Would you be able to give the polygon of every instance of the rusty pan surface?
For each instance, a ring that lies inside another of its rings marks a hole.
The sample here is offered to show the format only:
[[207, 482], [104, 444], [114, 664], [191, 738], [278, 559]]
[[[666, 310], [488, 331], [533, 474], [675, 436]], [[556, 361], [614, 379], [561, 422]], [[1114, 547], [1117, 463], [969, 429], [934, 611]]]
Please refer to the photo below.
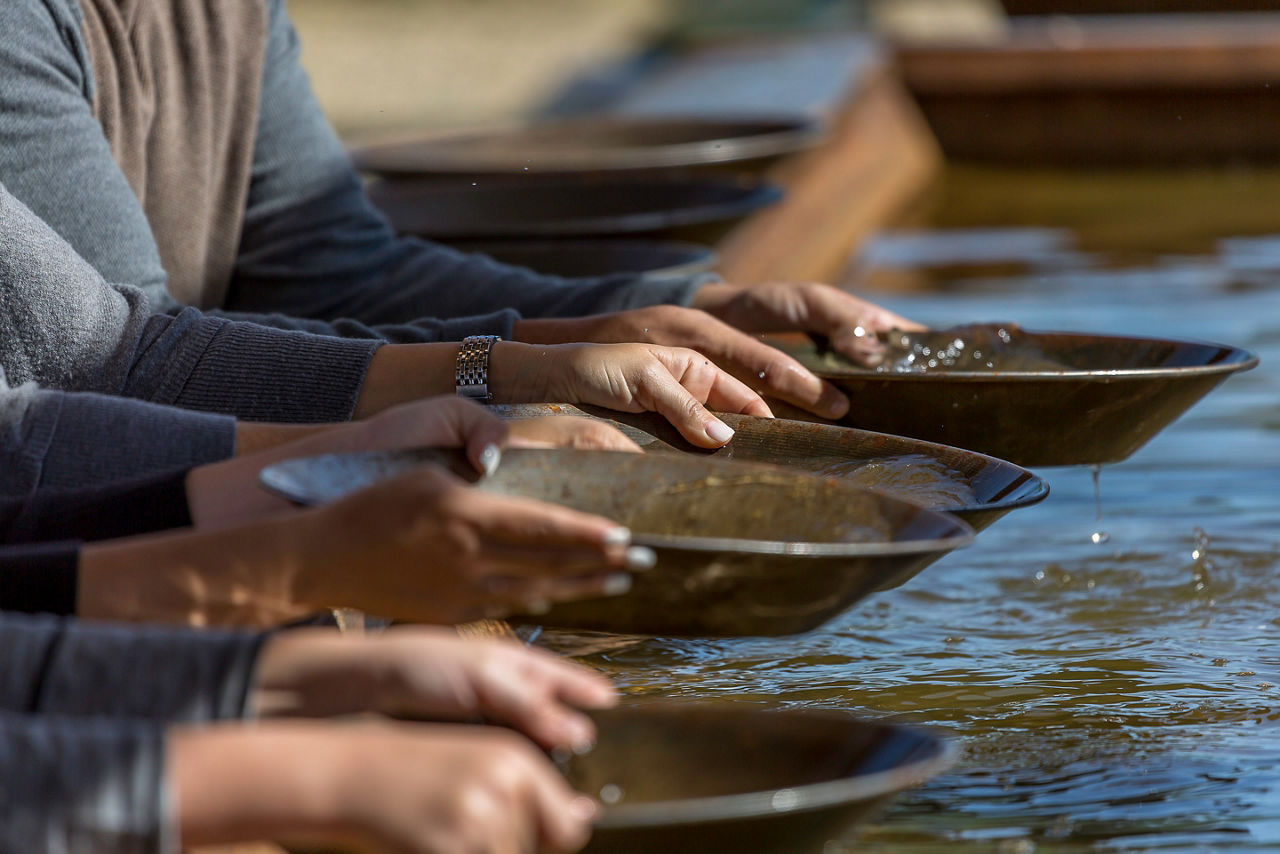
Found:
[[718, 261], [717, 253], [709, 247], [683, 242], [615, 239], [611, 240], [548, 240], [535, 241], [523, 240], [501, 241], [453, 241], [452, 245], [466, 251], [486, 254], [503, 263], [530, 268], [541, 273], [566, 277], [594, 277], [620, 273], [642, 274], [648, 276], [678, 276], [710, 271]]
[[823, 136], [820, 122], [805, 116], [746, 117], [721, 119], [689, 117], [600, 117], [539, 123], [524, 127], [413, 136], [355, 147], [350, 153], [358, 170], [386, 177], [466, 176], [470, 178], [536, 175], [572, 177], [633, 176], [656, 172], [713, 168], [757, 172], [782, 157], [812, 148]]
[[[848, 394], [856, 405], [841, 423], [859, 428], [914, 437], [982, 452], [1025, 466], [1102, 464], [1123, 461], [1232, 374], [1255, 367], [1258, 359], [1244, 350], [1214, 343], [1060, 332], [1031, 332], [1008, 324], [971, 326], [909, 334], [902, 352], [916, 357], [916, 365], [907, 366], [891, 352], [894, 369], [863, 369], [821, 350], [818, 344], [798, 336], [775, 336], [770, 340]], [[959, 339], [968, 345], [952, 363], [929, 369], [926, 363]], [[812, 416], [782, 403], [774, 412], [813, 421]], [[974, 360], [972, 341], [995, 342], [985, 350]], [[926, 368], [915, 370], [923, 356]], [[1008, 343], [998, 339], [1007, 330]]]
[[714, 244], [741, 219], [782, 199], [782, 191], [775, 185], [742, 179], [670, 177], [643, 181], [607, 181], [597, 182], [493, 180], [469, 184], [437, 184], [413, 180], [375, 181], [367, 187], [371, 201], [385, 213], [398, 232], [447, 241], [491, 239], [568, 238], [649, 235]]
[[766, 463], [840, 479], [848, 483], [875, 489], [959, 516], [979, 532], [1012, 510], [1037, 504], [1049, 495], [1049, 485], [1044, 479], [1021, 467], [984, 454], [910, 438], [815, 422], [722, 413], [718, 415], [736, 434], [727, 446], [711, 451], [690, 445], [665, 418], [653, 413], [623, 413], [596, 407], [579, 407], [567, 404], [523, 404], [493, 406], [502, 417], [514, 419], [558, 415], [591, 417], [611, 423], [647, 451], [680, 452], [743, 462]]
[[509, 449], [495, 475], [479, 478], [458, 452], [418, 449], [322, 456], [282, 462], [261, 472], [264, 487], [300, 504], [320, 504], [417, 466], [443, 463], [487, 491], [544, 500], [615, 519], [632, 530], [634, 542], [655, 549], [658, 566], [635, 576], [632, 590], [622, 597], [558, 604], [535, 622], [550, 627], [636, 634], [679, 636], [785, 635], [812, 630], [877, 590], [906, 580], [949, 551], [972, 542], [972, 528], [955, 517], [871, 490], [777, 467], [687, 456], [568, 450]]
[[901, 792], [937, 775], [952, 763], [952, 751], [938, 735], [910, 727], [860, 720], [844, 712], [810, 709], [773, 710], [727, 704], [652, 702], [592, 713], [600, 736], [594, 751], [568, 760], [564, 770], [576, 788], [605, 802], [586, 851], [601, 854], [706, 854], [710, 852], [751, 852], [755, 854], [821, 854], [827, 841], [841, 837]]

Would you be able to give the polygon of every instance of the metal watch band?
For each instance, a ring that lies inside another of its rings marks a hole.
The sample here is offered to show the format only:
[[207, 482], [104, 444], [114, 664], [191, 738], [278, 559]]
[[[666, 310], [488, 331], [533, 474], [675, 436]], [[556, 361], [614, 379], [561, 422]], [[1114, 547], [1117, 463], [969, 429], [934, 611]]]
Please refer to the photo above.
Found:
[[488, 387], [488, 372], [491, 347], [497, 342], [502, 340], [500, 336], [485, 335], [481, 336], [469, 336], [462, 341], [457, 357], [455, 377], [456, 391], [459, 396], [481, 402], [488, 402], [491, 397]]

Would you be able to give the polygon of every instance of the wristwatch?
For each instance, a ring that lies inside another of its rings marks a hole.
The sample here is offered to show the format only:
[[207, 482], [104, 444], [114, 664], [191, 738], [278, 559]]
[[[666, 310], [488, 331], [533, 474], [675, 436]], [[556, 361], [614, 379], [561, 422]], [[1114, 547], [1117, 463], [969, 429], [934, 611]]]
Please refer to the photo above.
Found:
[[470, 336], [463, 339], [457, 356], [455, 378], [457, 395], [462, 397], [484, 403], [488, 402], [491, 398], [488, 386], [488, 373], [491, 347], [502, 338], [491, 334], [481, 336]]

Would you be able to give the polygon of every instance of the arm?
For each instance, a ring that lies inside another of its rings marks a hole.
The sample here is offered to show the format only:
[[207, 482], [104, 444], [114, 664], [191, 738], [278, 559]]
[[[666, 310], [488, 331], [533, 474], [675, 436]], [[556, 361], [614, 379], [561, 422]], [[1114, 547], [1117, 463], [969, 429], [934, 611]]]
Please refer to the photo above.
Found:
[[0, 495], [22, 495], [37, 489], [65, 489], [89, 487], [184, 467], [202, 465], [231, 457], [236, 446], [237, 426], [232, 418], [154, 405], [137, 401], [91, 394], [68, 394], [25, 386], [13, 389], [0, 382]]
[[103, 854], [177, 854], [177, 831], [166, 813], [164, 732], [158, 727], [137, 722], [69, 720], [0, 714], [0, 831], [0, 852], [99, 852]]
[[[688, 303], [704, 278], [653, 280], [626, 275], [586, 280], [569, 280], [544, 276], [412, 238], [398, 238], [369, 203], [343, 149], [321, 111], [299, 61], [299, 44], [282, 2], [271, 0], [266, 65], [255, 151], [254, 175], [247, 207], [241, 251], [227, 308], [238, 312], [281, 313], [309, 318], [351, 318], [367, 325], [400, 324], [376, 331], [400, 342], [414, 341], [414, 324], [403, 325], [416, 317], [456, 318], [501, 307], [532, 315], [576, 315], [667, 302]], [[510, 339], [514, 311], [448, 329], [451, 335], [494, 333]], [[370, 334], [368, 327], [334, 324], [340, 334]], [[415, 340], [431, 340], [441, 332], [420, 333]], [[277, 316], [267, 322], [285, 323]]]
[[142, 206], [112, 157], [110, 147], [92, 110], [92, 81], [76, 3], [65, 0], [5, 0], [0, 7], [0, 179], [1, 182], [73, 246], [79, 255], [113, 281], [137, 284], [157, 307], [166, 305], [165, 273]]
[[346, 420], [352, 412], [377, 342], [346, 340], [278, 330], [206, 316], [187, 308], [174, 316], [152, 315], [147, 298], [137, 288], [110, 285], [29, 209], [0, 186], [0, 227], [8, 238], [0, 242], [0, 366], [10, 383], [35, 382], [66, 391], [93, 391], [266, 421]]
[[113, 718], [160, 721], [205, 721], [239, 718], [246, 714], [254, 668], [264, 639], [263, 635], [79, 622], [47, 616], [4, 614], [0, 616], [0, 648], [5, 649], [5, 665], [0, 681], [0, 711], [46, 716]]
[[372, 723], [327, 724], [297, 721], [264, 723], [253, 728], [221, 726], [201, 731], [174, 729], [168, 740], [168, 778], [176, 794], [182, 847], [231, 844], [271, 838], [295, 847], [426, 854], [447, 851], [490, 852], [536, 851], [552, 854], [578, 850], [586, 843], [597, 805], [572, 790], [543, 754], [519, 736], [493, 727]]

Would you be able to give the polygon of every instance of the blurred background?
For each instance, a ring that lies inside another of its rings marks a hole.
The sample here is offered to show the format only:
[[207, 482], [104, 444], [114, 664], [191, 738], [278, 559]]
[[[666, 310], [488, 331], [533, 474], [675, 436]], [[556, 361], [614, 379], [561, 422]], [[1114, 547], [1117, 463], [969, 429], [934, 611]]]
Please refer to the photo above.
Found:
[[1000, 26], [1004, 13], [997, 0], [609, 0], [364, 0], [293, 0], [289, 8], [304, 43], [304, 61], [327, 113], [344, 136], [357, 137], [378, 132], [432, 127], [444, 129], [512, 121], [537, 110], [584, 70], [616, 63], [656, 44], [782, 32], [860, 27], [914, 32], [981, 32]]

